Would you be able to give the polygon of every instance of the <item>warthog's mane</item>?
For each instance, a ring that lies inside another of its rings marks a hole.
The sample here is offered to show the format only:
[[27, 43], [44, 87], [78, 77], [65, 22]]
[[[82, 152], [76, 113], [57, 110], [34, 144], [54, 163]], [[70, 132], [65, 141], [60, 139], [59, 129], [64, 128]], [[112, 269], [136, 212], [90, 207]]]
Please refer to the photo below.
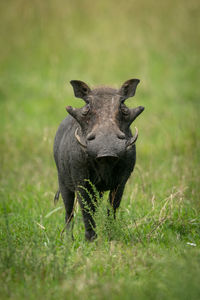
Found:
[[117, 93], [117, 89], [114, 89], [109, 87], [103, 86], [99, 86], [101, 87], [98, 87], [92, 90], [92, 94], [95, 95], [105, 95], [105, 94], [109, 95], [113, 95]]

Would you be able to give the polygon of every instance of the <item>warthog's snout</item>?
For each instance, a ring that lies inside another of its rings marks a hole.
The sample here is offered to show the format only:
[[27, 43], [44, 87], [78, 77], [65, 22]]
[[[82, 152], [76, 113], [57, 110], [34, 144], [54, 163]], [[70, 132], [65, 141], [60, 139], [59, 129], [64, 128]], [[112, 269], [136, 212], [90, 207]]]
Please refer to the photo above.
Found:
[[110, 155], [105, 154], [103, 155], [99, 155], [96, 157], [96, 161], [99, 163], [100, 163], [104, 164], [102, 163], [109, 164], [114, 164], [118, 161], [119, 157], [118, 156], [113, 154], [114, 155], [108, 154]]

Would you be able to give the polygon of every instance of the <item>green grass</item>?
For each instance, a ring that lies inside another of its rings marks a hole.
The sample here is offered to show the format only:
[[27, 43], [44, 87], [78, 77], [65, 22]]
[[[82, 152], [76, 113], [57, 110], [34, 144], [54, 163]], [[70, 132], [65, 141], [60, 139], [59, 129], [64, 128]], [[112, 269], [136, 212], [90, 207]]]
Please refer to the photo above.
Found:
[[[199, 128], [200, 108], [199, 80], [200, 76], [200, 6], [197, 0], [186, 1], [172, 0], [163, 2], [147, 1], [66, 1], [62, 0], [38, 1], [12, 0], [0, 3], [0, 27], [1, 39], [0, 62], [0, 179], [0, 299], [182, 299], [200, 299], [200, 183], [200, 132]], [[75, 241], [60, 235], [64, 227], [64, 208], [61, 200], [55, 208], [53, 200], [57, 188], [57, 176], [52, 154], [53, 141], [58, 125], [66, 115], [65, 105], [82, 106], [82, 101], [73, 97], [73, 92], [69, 83], [70, 79], [80, 79], [92, 86], [104, 84], [118, 87], [126, 80], [133, 77], [141, 79], [135, 97], [126, 102], [131, 107], [143, 104], [146, 109], [135, 123], [139, 130], [139, 138], [137, 142], [137, 162], [135, 170], [128, 182], [117, 217], [117, 223], [107, 216], [107, 195], [99, 206], [96, 216], [98, 238], [93, 244], [84, 241], [84, 229], [80, 209], [76, 207], [74, 230]]]

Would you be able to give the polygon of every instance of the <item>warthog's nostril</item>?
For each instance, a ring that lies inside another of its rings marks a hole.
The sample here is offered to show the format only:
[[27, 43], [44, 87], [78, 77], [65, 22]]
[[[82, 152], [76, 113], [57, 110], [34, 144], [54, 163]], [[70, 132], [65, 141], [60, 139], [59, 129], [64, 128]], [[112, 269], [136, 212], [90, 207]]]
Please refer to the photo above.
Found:
[[95, 139], [95, 134], [93, 133], [91, 133], [87, 135], [87, 140], [90, 141]]

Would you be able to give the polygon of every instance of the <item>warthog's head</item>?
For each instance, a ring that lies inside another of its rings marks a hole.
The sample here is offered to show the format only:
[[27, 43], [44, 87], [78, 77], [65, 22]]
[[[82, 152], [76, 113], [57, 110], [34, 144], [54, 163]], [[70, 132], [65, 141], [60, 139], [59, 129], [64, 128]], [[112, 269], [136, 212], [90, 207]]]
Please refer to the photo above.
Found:
[[138, 131], [135, 127], [135, 134], [132, 136], [129, 128], [131, 124], [144, 109], [142, 106], [130, 109], [124, 103], [127, 98], [134, 96], [136, 88], [139, 82], [139, 79], [130, 79], [123, 84], [119, 90], [106, 87], [98, 88], [91, 90], [86, 83], [76, 80], [72, 80], [71, 83], [73, 87], [75, 96], [84, 100], [86, 104], [81, 108], [72, 108], [71, 106], [65, 107], [70, 115], [75, 118], [80, 125], [81, 129], [77, 125], [77, 129], [75, 132], [75, 136], [82, 147], [87, 151], [88, 155], [98, 161], [105, 160], [114, 161], [123, 156], [125, 152], [133, 146], [137, 139], [138, 135]]

